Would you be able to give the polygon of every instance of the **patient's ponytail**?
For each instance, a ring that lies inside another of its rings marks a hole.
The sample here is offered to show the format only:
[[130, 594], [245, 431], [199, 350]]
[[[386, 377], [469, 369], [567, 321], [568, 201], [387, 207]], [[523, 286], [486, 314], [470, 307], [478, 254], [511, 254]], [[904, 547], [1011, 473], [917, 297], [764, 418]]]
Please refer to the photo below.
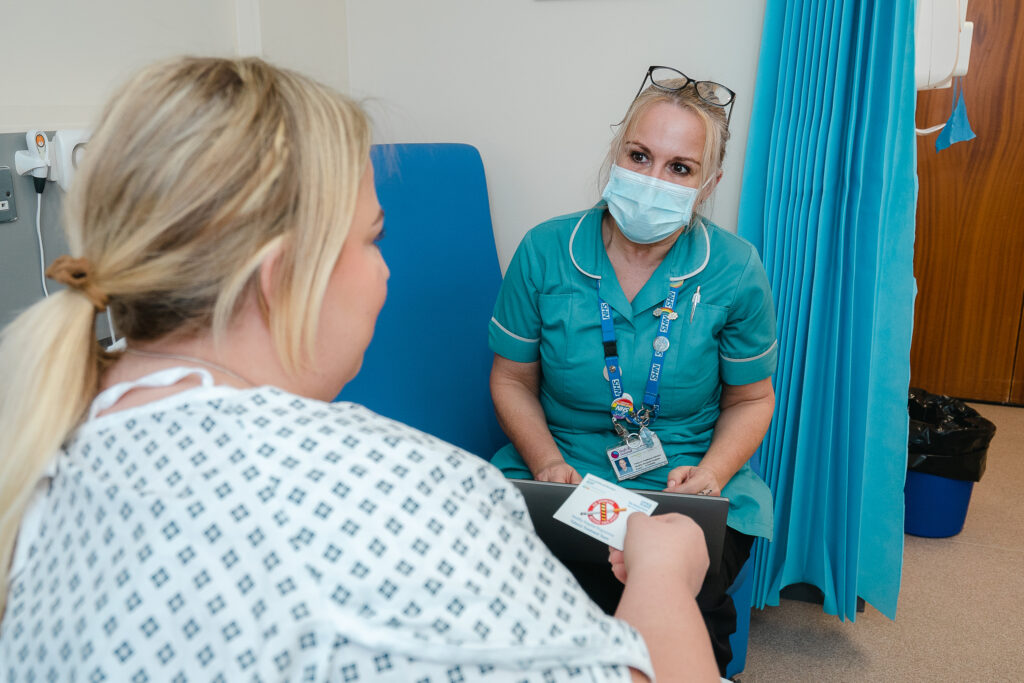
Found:
[[96, 390], [101, 352], [94, 334], [95, 307], [81, 292], [69, 289], [54, 294], [27, 309], [0, 333], [0, 487], [0, 616], [6, 603], [8, 575], [21, 518], [38, 479], [70, 431], [75, 427]]

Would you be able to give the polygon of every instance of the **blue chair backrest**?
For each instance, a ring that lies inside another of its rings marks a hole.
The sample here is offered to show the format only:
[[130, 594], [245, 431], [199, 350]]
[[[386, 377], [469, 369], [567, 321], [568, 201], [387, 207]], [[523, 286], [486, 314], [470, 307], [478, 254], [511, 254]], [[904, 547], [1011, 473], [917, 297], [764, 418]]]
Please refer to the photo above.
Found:
[[435, 435], [488, 460], [507, 440], [495, 419], [488, 381], [493, 356], [488, 347], [488, 323], [501, 281], [481, 157], [474, 147], [461, 144], [401, 144], [374, 146], [371, 154], [378, 198], [385, 213], [385, 236], [380, 246], [391, 271], [387, 298], [359, 375], [343, 389], [338, 399], [360, 403], [379, 413]]

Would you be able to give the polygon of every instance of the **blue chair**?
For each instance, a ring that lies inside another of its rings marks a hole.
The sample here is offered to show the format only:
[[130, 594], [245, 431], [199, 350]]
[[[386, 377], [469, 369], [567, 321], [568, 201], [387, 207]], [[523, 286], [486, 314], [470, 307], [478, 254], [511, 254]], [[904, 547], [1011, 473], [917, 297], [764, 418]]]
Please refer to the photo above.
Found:
[[[737, 628], [729, 640], [733, 655], [732, 659], [726, 669], [726, 675], [731, 678], [745, 669], [748, 646], [750, 620], [752, 607], [753, 573], [754, 557], [752, 548], [751, 555], [745, 563], [734, 582], [727, 592], [732, 597], [737, 614]], [[756, 451], [750, 462], [751, 467], [757, 474], [762, 475], [760, 465], [760, 451]]]
[[744, 670], [748, 646], [752, 599], [753, 579], [752, 575], [754, 560], [752, 555], [744, 565], [733, 584], [728, 591], [734, 602], [737, 614], [737, 627], [735, 632], [731, 635], [729, 640], [733, 655], [732, 659], [726, 669], [727, 676], [731, 678]]
[[358, 402], [381, 414], [430, 433], [488, 460], [507, 440], [496, 421], [488, 381], [493, 356], [488, 347], [488, 324], [501, 282], [482, 161], [475, 147], [461, 144], [400, 144], [375, 146], [371, 153], [378, 199], [385, 213], [385, 236], [380, 246], [391, 271], [387, 298], [359, 375], [343, 389], [337, 399]]

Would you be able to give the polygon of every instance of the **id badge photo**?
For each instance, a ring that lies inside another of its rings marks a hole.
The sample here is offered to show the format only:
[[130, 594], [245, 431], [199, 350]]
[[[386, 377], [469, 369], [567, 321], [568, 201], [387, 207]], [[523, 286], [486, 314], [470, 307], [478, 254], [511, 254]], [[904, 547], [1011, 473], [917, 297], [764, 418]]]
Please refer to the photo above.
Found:
[[646, 472], [668, 464], [667, 458], [659, 439], [655, 433], [644, 428], [642, 437], [640, 433], [630, 433], [625, 439], [607, 449], [606, 453], [616, 477], [620, 481], [634, 478]]

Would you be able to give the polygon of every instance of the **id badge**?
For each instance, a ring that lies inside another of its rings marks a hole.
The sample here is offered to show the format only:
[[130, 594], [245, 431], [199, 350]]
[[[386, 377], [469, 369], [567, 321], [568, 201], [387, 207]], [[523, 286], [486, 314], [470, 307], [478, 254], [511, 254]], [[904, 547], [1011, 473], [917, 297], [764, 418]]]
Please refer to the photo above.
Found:
[[667, 458], [657, 435], [651, 431], [644, 428], [645, 433], [643, 439], [639, 433], [630, 433], [625, 440], [607, 449], [606, 453], [616, 477], [620, 481], [634, 478], [646, 472], [668, 464]]

